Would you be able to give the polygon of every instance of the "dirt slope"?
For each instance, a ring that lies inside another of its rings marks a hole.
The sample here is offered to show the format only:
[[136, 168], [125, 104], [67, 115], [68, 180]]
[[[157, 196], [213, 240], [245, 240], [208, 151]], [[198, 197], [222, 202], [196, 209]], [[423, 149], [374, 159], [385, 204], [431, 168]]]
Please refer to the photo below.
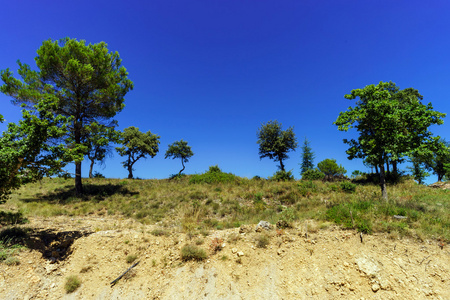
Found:
[[[394, 239], [381, 235], [364, 236], [361, 244], [360, 235], [353, 231], [344, 231], [334, 227], [308, 234], [307, 239], [301, 227], [278, 232], [270, 231], [270, 245], [266, 248], [256, 248], [255, 237], [261, 234], [253, 231], [241, 234], [238, 229], [216, 231], [205, 237], [201, 237], [205, 242], [200, 246], [207, 250], [214, 238], [223, 239], [225, 244], [222, 250], [214, 254], [209, 251], [209, 258], [203, 262], [183, 262], [180, 257], [180, 249], [186, 242], [186, 234], [173, 229], [170, 236], [155, 236], [150, 233], [156, 226], [145, 226], [129, 220], [99, 217], [80, 218], [60, 217], [48, 219], [32, 219], [28, 226], [48, 234], [37, 236], [46, 242], [36, 243], [35, 249], [21, 252], [18, 256], [21, 262], [18, 266], [0, 265], [0, 299], [450, 299], [450, 250], [448, 244], [441, 249], [435, 241], [421, 242], [409, 239]], [[75, 292], [67, 294], [63, 286], [68, 275], [77, 275], [83, 283]], [[109, 283], [131, 266], [125, 258], [132, 254], [137, 255], [138, 264], [115, 285], [111, 287]]]

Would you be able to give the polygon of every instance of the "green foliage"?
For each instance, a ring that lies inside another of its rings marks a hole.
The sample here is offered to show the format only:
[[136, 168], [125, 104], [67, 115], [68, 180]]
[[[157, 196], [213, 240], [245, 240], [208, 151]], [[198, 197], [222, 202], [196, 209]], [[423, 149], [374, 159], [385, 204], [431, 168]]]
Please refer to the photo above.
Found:
[[68, 277], [67, 276], [66, 281], [64, 287], [67, 293], [71, 293], [78, 289], [81, 284], [81, 282], [79, 278], [75, 275], [72, 275]]
[[102, 174], [98, 172], [94, 172], [92, 178], [104, 178], [106, 177]]
[[351, 175], [352, 179], [353, 178], [359, 177], [364, 175], [365, 173], [358, 170], [354, 170]]
[[320, 171], [317, 168], [315, 169], [305, 171], [302, 175], [302, 180], [322, 180], [325, 176], [325, 174], [324, 173]]
[[194, 184], [205, 183], [209, 184], [214, 183], [222, 183], [233, 182], [237, 180], [237, 178], [234, 174], [222, 172], [218, 166], [217, 165], [215, 166], [210, 166], [208, 171], [202, 174], [197, 174], [191, 175], [189, 182], [189, 183]]
[[366, 233], [372, 233], [372, 225], [370, 219], [365, 217], [364, 213], [372, 208], [373, 204], [367, 201], [359, 201], [361, 202], [345, 203], [334, 206], [327, 210], [326, 215], [328, 220], [329, 220], [342, 225], [346, 228], [354, 228], [361, 232]]
[[287, 223], [287, 226], [284, 226], [285, 228], [290, 227], [292, 227], [292, 225], [296, 218], [297, 218], [295, 213], [294, 209], [290, 207], [285, 207], [281, 213], [280, 212], [279, 220], [285, 222], [286, 225]]
[[133, 254], [131, 254], [126, 257], [126, 262], [128, 263], [132, 263], [137, 259], [137, 255]]
[[293, 181], [294, 179], [294, 177], [291, 169], [290, 171], [278, 170], [279, 171], [275, 172], [273, 176], [269, 178], [270, 180], [277, 181]]
[[[62, 137], [66, 133], [69, 120], [62, 116], [55, 116], [52, 112], [58, 104], [54, 98], [44, 98], [31, 108], [22, 110], [23, 119], [17, 124], [9, 123], [7, 129], [0, 138], [0, 203], [4, 202], [7, 198], [10, 192], [25, 183], [35, 181], [47, 176], [57, 175], [63, 173], [62, 168], [72, 159], [77, 155], [70, 149], [65, 149], [63, 145], [54, 145], [46, 142]], [[1, 86], [3, 92], [6, 86]]]
[[293, 149], [294, 152], [297, 147], [297, 141], [295, 135], [293, 131], [293, 127], [290, 127], [286, 130], [282, 131], [282, 124], [275, 120], [276, 121], [270, 121], [265, 124], [262, 124], [257, 133], [257, 144], [259, 144], [259, 151], [260, 159], [267, 157], [274, 160], [280, 162], [280, 171], [285, 171], [283, 160], [287, 159], [290, 157], [286, 154]]
[[429, 174], [421, 162], [418, 158], [413, 156], [411, 159], [412, 167], [407, 167], [411, 172], [411, 173], [414, 178], [418, 183], [419, 184], [423, 184], [425, 178], [429, 176]]
[[442, 124], [445, 114], [434, 111], [431, 104], [425, 105], [421, 103], [423, 97], [417, 90], [410, 88], [401, 91], [393, 82], [381, 82], [377, 85], [369, 85], [361, 89], [352, 90], [345, 98], [352, 100], [359, 98], [355, 107], [350, 107], [346, 112], [341, 112], [334, 123], [342, 132], [354, 128], [359, 132], [359, 139], [343, 140], [350, 146], [347, 152], [349, 159], [361, 158], [371, 165], [378, 166], [380, 171], [380, 184], [383, 196], [387, 201], [384, 164], [389, 161], [397, 162], [412, 151], [422, 146], [423, 151], [433, 138], [427, 128], [434, 124]]
[[2, 92], [12, 97], [16, 104], [24, 103], [30, 105], [36, 104], [46, 99], [58, 105], [47, 112], [67, 117], [71, 117], [67, 135], [64, 141], [67, 147], [77, 154], [74, 158], [75, 166], [75, 185], [78, 193], [82, 194], [81, 169], [81, 162], [88, 151], [87, 140], [90, 133], [90, 125], [99, 120], [107, 122], [123, 109], [124, 95], [133, 88], [133, 83], [128, 79], [126, 70], [121, 64], [121, 60], [117, 52], [108, 52], [107, 44], [103, 42], [86, 45], [84, 40], [77, 41], [76, 39], [65, 38], [58, 41], [46, 40], [37, 51], [38, 55], [35, 59], [38, 71], [32, 70], [28, 65], [18, 62], [19, 66], [18, 72], [22, 80], [14, 78], [12, 72], [8, 69], [1, 71], [1, 77], [5, 84], [0, 87]]
[[184, 261], [194, 260], [199, 261], [205, 260], [207, 258], [207, 254], [205, 250], [195, 245], [191, 244], [187, 244], [181, 248], [181, 259]]
[[139, 129], [133, 126], [126, 128], [120, 134], [120, 143], [124, 146], [116, 147], [116, 149], [121, 157], [122, 156], [126, 158], [126, 160], [122, 162], [123, 167], [127, 169], [129, 173], [127, 178], [132, 179], [133, 177], [133, 165], [140, 159], [149, 156], [153, 158], [158, 153], [159, 149], [160, 138], [157, 134], [153, 134], [149, 131], [145, 133], [139, 131]]
[[[413, 164], [413, 169], [409, 169], [413, 172], [413, 177], [415, 173], [419, 179], [421, 176], [426, 177], [428, 173], [424, 171], [426, 170], [430, 171], [438, 177], [438, 181], [442, 181], [446, 175], [450, 174], [448, 168], [447, 170], [446, 165], [450, 165], [450, 143], [449, 143], [443, 139], [438, 138], [434, 138], [434, 139], [418, 148], [414, 150], [410, 156], [411, 161]], [[420, 171], [420, 168], [424, 168], [425, 170]], [[424, 179], [421, 177], [421, 181]]]
[[303, 146], [301, 147], [302, 151], [302, 155], [301, 172], [302, 177], [305, 172], [309, 170], [313, 170], [314, 168], [313, 159], [314, 161], [314, 153], [309, 145], [309, 141], [305, 138], [305, 140]]
[[318, 163], [318, 169], [328, 177], [331, 178], [338, 176], [344, 175], [347, 172], [343, 166], [337, 164], [335, 159], [326, 159]]
[[356, 184], [354, 184], [348, 181], [344, 181], [340, 183], [340, 187], [342, 191], [349, 193], [354, 193], [356, 190]]
[[171, 157], [174, 159], [180, 158], [182, 163], [182, 168], [179, 172], [180, 176], [181, 174], [185, 168], [184, 163], [188, 163], [190, 156], [191, 158], [194, 154], [192, 151], [190, 146], [188, 146], [186, 141], [181, 140], [173, 143], [169, 145], [169, 147], [165, 154], [165, 158]]

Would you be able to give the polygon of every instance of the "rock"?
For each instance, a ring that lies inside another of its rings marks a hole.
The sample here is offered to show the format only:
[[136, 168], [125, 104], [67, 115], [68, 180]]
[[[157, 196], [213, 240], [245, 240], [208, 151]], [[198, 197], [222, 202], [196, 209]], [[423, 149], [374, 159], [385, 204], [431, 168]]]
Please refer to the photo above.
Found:
[[247, 233], [252, 231], [252, 230], [251, 226], [247, 225], [241, 225], [239, 229], [239, 233]]
[[237, 252], [237, 256], [239, 257], [244, 256], [244, 253], [242, 251], [238, 251], [240, 252]]
[[360, 257], [356, 259], [356, 262], [359, 270], [367, 275], [368, 277], [373, 278], [377, 276], [380, 270], [378, 266], [374, 262], [369, 259], [365, 257]]
[[234, 255], [237, 251], [237, 249], [236, 248], [232, 248], [232, 250], [231, 250]]
[[256, 227], [256, 232], [261, 232], [263, 229], [268, 230], [272, 229], [272, 225], [269, 222], [265, 221], [260, 221]]
[[376, 283], [372, 285], [372, 290], [373, 292], [377, 292], [380, 288], [380, 286]]

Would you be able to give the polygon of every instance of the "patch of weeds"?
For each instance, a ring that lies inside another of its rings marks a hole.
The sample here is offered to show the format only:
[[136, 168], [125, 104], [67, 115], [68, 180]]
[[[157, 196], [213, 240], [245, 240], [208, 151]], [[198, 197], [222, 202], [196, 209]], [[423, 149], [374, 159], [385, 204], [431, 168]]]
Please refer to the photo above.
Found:
[[268, 235], [266, 234], [260, 234], [255, 238], [257, 247], [260, 248], [267, 248], [270, 242], [270, 239]]
[[128, 263], [132, 263], [137, 259], [137, 255], [133, 255], [135, 254], [131, 255], [128, 255], [126, 258], [126, 262]]
[[20, 260], [18, 258], [11, 256], [9, 257], [4, 260], [4, 264], [9, 265], [7, 266], [18, 265], [20, 264]]
[[152, 267], [154, 267], [158, 264], [157, 263], [155, 259], [152, 259]]
[[222, 257], [221, 255], [221, 260], [224, 261], [228, 260], [228, 256], [224, 255]]
[[181, 258], [183, 261], [187, 261], [192, 260], [201, 261], [207, 258], [207, 254], [205, 250], [195, 245], [191, 244], [187, 244], [181, 248]]
[[347, 193], [354, 193], [356, 190], [356, 184], [350, 183], [352, 182], [344, 181], [340, 183], [340, 186], [341, 190]]
[[81, 282], [79, 278], [75, 275], [72, 275], [68, 277], [67, 276], [66, 281], [64, 287], [66, 291], [66, 293], [71, 293], [78, 289], [81, 284]]
[[168, 235], [168, 231], [160, 228], [158, 228], [151, 231], [151, 233], [152, 235], [157, 236], [166, 236]]
[[131, 242], [129, 240], [125, 240], [124, 242], [125, 244], [129, 244]]
[[210, 245], [210, 249], [212, 253], [215, 253], [222, 250], [223, 240], [222, 238], [217, 238], [217, 237], [212, 240]]
[[228, 242], [233, 243], [235, 243], [241, 239], [241, 238], [240, 234], [236, 233], [231, 233], [228, 237]]
[[196, 239], [195, 242], [196, 245], [200, 245], [204, 244], [204, 240], [202, 239]]

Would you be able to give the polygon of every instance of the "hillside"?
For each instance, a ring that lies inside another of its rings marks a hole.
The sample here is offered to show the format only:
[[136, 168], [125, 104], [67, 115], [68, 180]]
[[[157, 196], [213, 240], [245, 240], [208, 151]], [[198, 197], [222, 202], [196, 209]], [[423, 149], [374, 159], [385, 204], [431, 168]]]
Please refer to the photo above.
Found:
[[[82, 199], [72, 197], [70, 181], [46, 179], [42, 182], [21, 187], [1, 209], [21, 211], [29, 222], [14, 227], [3, 225], [2, 237], [9, 236], [9, 244], [24, 244], [4, 255], [14, 258], [17, 263], [0, 263], [0, 299], [336, 299], [450, 299], [450, 253], [448, 234], [450, 201], [448, 191], [418, 186], [409, 181], [388, 187], [391, 199], [388, 205], [378, 198], [376, 186], [359, 184], [353, 194], [340, 189], [339, 183], [308, 182], [275, 182], [241, 179], [228, 183], [204, 184], [189, 184], [188, 179], [178, 182], [159, 180], [86, 180], [86, 197]], [[181, 250], [188, 243], [206, 251], [206, 259], [188, 260]], [[67, 293], [66, 280], [70, 275], [76, 275], [82, 284], [71, 293]], [[270, 221], [273, 229], [256, 232], [256, 224], [261, 220]], [[140, 262], [114, 285], [109, 284], [136, 262]], [[289, 223], [290, 228], [276, 228], [277, 221], [280, 227]], [[406, 218], [397, 219], [395, 214]]]

